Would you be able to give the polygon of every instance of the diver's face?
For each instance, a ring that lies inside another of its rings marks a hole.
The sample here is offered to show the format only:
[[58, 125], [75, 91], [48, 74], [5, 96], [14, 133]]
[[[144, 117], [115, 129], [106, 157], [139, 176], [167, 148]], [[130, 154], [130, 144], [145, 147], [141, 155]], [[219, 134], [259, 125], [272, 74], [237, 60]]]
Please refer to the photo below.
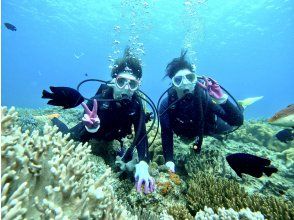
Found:
[[184, 70], [180, 70], [174, 75], [176, 76], [172, 77], [172, 82], [174, 86], [178, 89], [183, 89], [181, 90], [188, 89], [190, 90], [191, 86], [195, 87], [194, 86], [197, 80], [196, 74], [192, 72], [188, 69], [182, 69]]
[[123, 73], [119, 73], [117, 77], [114, 79], [115, 85], [114, 90], [114, 94], [115, 98], [120, 99], [130, 99], [134, 93], [139, 88], [141, 81], [134, 76], [135, 75], [130, 74], [130, 72], [121, 72]]

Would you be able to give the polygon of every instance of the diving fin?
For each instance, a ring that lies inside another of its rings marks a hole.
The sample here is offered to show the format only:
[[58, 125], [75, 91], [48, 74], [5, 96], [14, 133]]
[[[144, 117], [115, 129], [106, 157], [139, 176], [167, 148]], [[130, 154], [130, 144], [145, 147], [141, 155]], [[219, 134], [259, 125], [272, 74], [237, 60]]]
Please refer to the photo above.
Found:
[[248, 106], [263, 98], [263, 96], [257, 96], [259, 97], [255, 97], [247, 98], [242, 100], [238, 100], [238, 104], [242, 106], [244, 109]]

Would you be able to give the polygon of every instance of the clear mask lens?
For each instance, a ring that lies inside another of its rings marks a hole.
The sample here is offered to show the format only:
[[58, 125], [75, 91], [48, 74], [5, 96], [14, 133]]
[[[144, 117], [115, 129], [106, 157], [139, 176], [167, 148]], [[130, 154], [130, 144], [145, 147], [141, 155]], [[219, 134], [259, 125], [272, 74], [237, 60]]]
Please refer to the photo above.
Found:
[[116, 83], [119, 88], [123, 88], [127, 83], [127, 79], [120, 77], [116, 79]]
[[193, 73], [185, 75], [186, 78], [189, 82], [194, 83], [196, 78], [196, 75]]
[[183, 76], [176, 76], [172, 78], [174, 79], [172, 80], [174, 85], [176, 86], [180, 86], [181, 82], [182, 84]]

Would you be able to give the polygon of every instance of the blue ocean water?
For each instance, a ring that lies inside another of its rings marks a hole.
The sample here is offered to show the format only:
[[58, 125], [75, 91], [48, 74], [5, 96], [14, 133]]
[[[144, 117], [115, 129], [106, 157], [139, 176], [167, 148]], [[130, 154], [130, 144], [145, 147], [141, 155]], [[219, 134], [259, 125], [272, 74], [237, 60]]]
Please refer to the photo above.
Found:
[[[137, 52], [143, 63], [143, 78], [142, 89], [156, 102], [163, 91], [167, 89], [170, 83], [168, 79], [162, 80], [167, 63], [179, 55], [182, 48], [188, 48], [190, 60], [196, 65], [196, 72], [201, 75], [207, 75], [213, 77], [237, 99], [242, 99], [255, 96], [265, 96], [262, 100], [247, 108], [245, 112], [246, 118], [269, 117], [279, 110], [294, 102], [293, 72], [294, 66], [294, 2], [290, 0], [277, 1], [271, 0], [232, 0], [228, 1], [206, 0], [184, 0], [180, 1], [160, 0], [110, 0], [106, 1], [98, 0], [2, 0], [2, 105], [34, 108], [46, 106], [46, 100], [41, 99], [42, 90], [52, 85], [75, 87], [81, 81], [88, 78], [110, 79], [110, 69], [113, 59], [121, 56], [126, 45], [131, 45]], [[99, 85], [90, 83], [84, 87], [84, 94], [91, 97]], [[12, 32], [4, 27], [3, 22], [9, 22], [17, 27], [17, 32]]]

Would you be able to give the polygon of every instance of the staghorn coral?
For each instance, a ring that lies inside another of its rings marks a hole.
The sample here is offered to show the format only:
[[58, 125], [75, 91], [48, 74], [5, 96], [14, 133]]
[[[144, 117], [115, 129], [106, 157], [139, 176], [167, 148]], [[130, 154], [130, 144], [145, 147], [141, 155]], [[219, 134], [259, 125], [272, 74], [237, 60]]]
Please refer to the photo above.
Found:
[[279, 219], [284, 220], [289, 219], [289, 220], [294, 218], [294, 203], [289, 201], [280, 200], [275, 197], [271, 196], [266, 197], [258, 195], [254, 195], [250, 196], [245, 192], [244, 188], [240, 187], [239, 184], [231, 180], [224, 179], [220, 178], [216, 178], [210, 175], [204, 174], [203, 172], [199, 172], [192, 177], [188, 182], [189, 187], [187, 195], [188, 206], [193, 214], [208, 205], [215, 211], [221, 207], [228, 208], [232, 208], [235, 210], [239, 210], [243, 208], [249, 208], [254, 211], [259, 211], [268, 218], [273, 219]]
[[191, 214], [190, 214], [188, 209], [182, 204], [176, 204], [171, 206], [170, 206], [167, 211], [169, 215], [174, 216], [172, 217], [176, 220], [193, 220], [193, 218]]
[[216, 145], [209, 144], [211, 145], [209, 145], [205, 144], [202, 149], [201, 154], [192, 153], [191, 155], [185, 164], [185, 170], [186, 168], [188, 174], [191, 174], [196, 173], [200, 171], [204, 171], [211, 174], [219, 176], [225, 176], [226, 172], [225, 159], [222, 155], [221, 151], [215, 147]]
[[264, 216], [259, 212], [253, 212], [249, 209], [248, 208], [244, 209], [242, 209], [238, 212], [232, 209], [218, 208], [218, 209], [217, 213], [214, 213], [213, 209], [205, 206], [203, 212], [201, 209], [200, 211], [196, 213], [195, 220], [220, 220], [224, 219], [229, 220], [236, 220], [240, 219], [245, 220], [264, 220]]
[[68, 141], [68, 137], [56, 132], [58, 128], [45, 125], [43, 131], [43, 136], [39, 136], [39, 131], [33, 131], [29, 136], [29, 131], [21, 132], [21, 128], [15, 125], [18, 118], [17, 113], [14, 108], [8, 109], [2, 107], [1, 128], [2, 135], [1, 138], [1, 172], [1, 185], [2, 193], [1, 204], [2, 206], [1, 215], [3, 219], [99, 219], [121, 219], [132, 218], [118, 203], [115, 197], [114, 192], [111, 186], [111, 172], [109, 168], [99, 177], [94, 175], [93, 168], [93, 163], [88, 161], [90, 150], [89, 144], [75, 144], [72, 140]]

